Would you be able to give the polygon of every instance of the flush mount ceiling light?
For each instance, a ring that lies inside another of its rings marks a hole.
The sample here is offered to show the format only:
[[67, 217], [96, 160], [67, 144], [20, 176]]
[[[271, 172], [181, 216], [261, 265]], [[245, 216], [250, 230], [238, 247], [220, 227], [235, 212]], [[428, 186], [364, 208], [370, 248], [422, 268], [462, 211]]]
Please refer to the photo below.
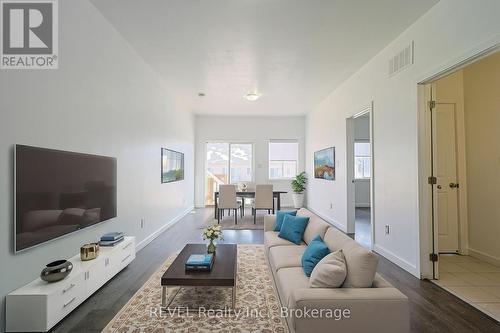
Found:
[[260, 98], [260, 94], [253, 92], [252, 93], [248, 93], [243, 97], [249, 101], [255, 101]]

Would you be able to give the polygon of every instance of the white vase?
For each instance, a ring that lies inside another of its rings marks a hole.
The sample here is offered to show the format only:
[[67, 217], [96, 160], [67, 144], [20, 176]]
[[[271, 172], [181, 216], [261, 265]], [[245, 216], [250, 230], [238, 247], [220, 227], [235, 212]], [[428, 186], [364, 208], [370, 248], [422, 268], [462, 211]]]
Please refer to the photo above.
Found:
[[292, 195], [294, 204], [294, 208], [299, 209], [303, 207], [304, 198], [304, 194], [302, 193], [293, 193]]

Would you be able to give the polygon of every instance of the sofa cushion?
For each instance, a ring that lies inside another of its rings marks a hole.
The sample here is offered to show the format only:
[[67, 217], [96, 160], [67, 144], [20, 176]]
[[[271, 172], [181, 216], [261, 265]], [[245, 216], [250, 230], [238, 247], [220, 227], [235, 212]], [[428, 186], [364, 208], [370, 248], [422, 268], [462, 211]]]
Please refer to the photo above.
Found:
[[[267, 251], [271, 248], [277, 246], [287, 246], [285, 245], [292, 246], [297, 246], [297, 245], [289, 241], [282, 238], [278, 237], [278, 232], [270, 231], [266, 231], [264, 235], [264, 244]], [[301, 244], [305, 245], [306, 244], [302, 242]]]
[[305, 274], [309, 277], [315, 267], [324, 257], [330, 253], [330, 251], [319, 235], [318, 235], [309, 243], [302, 257], [301, 263]]
[[309, 217], [304, 217], [294, 216], [286, 214], [280, 231], [278, 235], [279, 237], [290, 241], [298, 245], [303, 241], [303, 236], [309, 220]]
[[330, 225], [312, 212], [308, 210], [303, 208], [298, 211], [297, 216], [304, 216], [309, 217], [309, 222], [304, 233], [303, 239], [308, 245], [318, 234], [324, 240], [325, 233], [330, 226]]
[[379, 259], [377, 255], [355, 243], [344, 248], [343, 251], [346, 261], [347, 269], [347, 277], [342, 287], [347, 288], [367, 288], [372, 287], [378, 264]]
[[326, 232], [323, 239], [329, 248], [331, 252], [339, 251], [339, 249], [343, 249], [357, 243], [353, 239], [348, 236], [341, 231], [334, 227], [330, 227]]
[[290, 215], [295, 216], [297, 213], [297, 211], [277, 211], [276, 215], [275, 226], [274, 231], [275, 231], [279, 232], [281, 229], [285, 215]]
[[278, 271], [280, 269], [290, 267], [302, 267], [301, 263], [301, 259], [306, 248], [305, 245], [296, 246], [298, 245], [284, 245], [282, 246], [278, 246], [272, 247], [269, 251], [269, 262], [274, 272]]
[[276, 284], [279, 292], [279, 296], [281, 300], [283, 306], [289, 306], [289, 301], [293, 291], [299, 289], [308, 288], [309, 279], [304, 273], [301, 267], [290, 267], [288, 268], [283, 268], [278, 270], [276, 274]]
[[322, 259], [316, 266], [312, 272], [309, 282], [309, 287], [314, 288], [336, 288], [341, 287], [345, 280], [347, 275], [347, 269], [344, 255], [341, 249], [337, 251], [329, 254]]

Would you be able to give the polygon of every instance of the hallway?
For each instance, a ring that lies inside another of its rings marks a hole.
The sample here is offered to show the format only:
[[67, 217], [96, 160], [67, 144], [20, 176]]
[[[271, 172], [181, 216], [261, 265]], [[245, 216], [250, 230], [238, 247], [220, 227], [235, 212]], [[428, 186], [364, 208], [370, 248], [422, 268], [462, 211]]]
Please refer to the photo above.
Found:
[[365, 208], [361, 208], [357, 207], [355, 213], [355, 232], [354, 237], [356, 241], [366, 248], [371, 249], [371, 210], [369, 207]]

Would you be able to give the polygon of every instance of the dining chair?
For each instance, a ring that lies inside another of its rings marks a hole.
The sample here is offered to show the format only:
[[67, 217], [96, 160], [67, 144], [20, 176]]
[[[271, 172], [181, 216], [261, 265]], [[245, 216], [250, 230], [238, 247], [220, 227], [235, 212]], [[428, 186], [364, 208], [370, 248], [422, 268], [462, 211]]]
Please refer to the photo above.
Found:
[[218, 217], [218, 223], [220, 223], [220, 219], [221, 215], [225, 209], [234, 210], [235, 224], [237, 224], [237, 212], [239, 208], [241, 214], [241, 202], [238, 202], [236, 196], [236, 185], [219, 185], [219, 197], [217, 217]]
[[270, 215], [272, 209], [274, 214], [274, 202], [273, 189], [273, 185], [256, 185], [255, 194], [255, 198], [254, 203], [252, 209], [252, 213], [254, 216], [254, 224], [256, 224], [256, 218], [257, 210], [267, 210]]

